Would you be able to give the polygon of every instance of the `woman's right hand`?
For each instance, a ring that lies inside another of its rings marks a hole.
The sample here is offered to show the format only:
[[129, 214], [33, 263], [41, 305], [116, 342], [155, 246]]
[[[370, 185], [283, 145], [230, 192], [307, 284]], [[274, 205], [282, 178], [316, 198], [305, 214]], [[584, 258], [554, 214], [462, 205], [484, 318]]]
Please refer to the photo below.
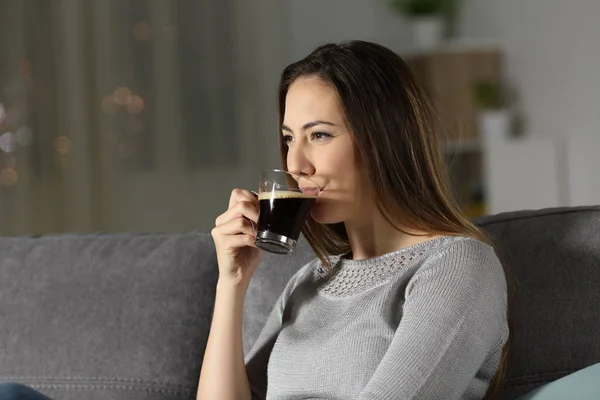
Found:
[[231, 193], [228, 210], [222, 214], [216, 219], [215, 226], [211, 232], [215, 244], [219, 268], [219, 284], [222, 284], [247, 288], [251, 278], [259, 263], [261, 252], [254, 244], [255, 234], [254, 230], [258, 217], [258, 198], [251, 192], [240, 189], [234, 189]]

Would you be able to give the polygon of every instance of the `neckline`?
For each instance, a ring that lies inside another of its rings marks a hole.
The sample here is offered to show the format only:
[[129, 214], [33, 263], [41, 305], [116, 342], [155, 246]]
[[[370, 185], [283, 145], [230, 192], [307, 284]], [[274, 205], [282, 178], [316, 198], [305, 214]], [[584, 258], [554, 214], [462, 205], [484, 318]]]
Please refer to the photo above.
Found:
[[387, 259], [396, 257], [404, 253], [408, 253], [423, 249], [424, 248], [428, 248], [433, 246], [440, 242], [455, 238], [462, 238], [459, 236], [441, 236], [419, 243], [391, 252], [379, 256], [358, 260], [354, 260], [346, 258], [345, 257], [348, 253], [339, 257], [339, 267], [359, 267], [376, 264], [387, 260]]

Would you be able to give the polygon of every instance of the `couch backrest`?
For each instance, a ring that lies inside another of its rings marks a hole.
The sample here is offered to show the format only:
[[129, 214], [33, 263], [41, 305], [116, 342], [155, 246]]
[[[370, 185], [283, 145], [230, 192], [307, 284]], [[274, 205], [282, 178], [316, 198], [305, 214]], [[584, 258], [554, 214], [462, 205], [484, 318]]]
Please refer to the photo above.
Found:
[[486, 217], [477, 221], [496, 241], [499, 254], [508, 269], [510, 319], [512, 324], [510, 355], [507, 372], [499, 399], [513, 399], [543, 384], [600, 361], [600, 206], [591, 207], [563, 208], [515, 212]]
[[34, 238], [0, 238], [0, 381], [17, 381], [31, 386], [55, 399], [68, 400], [84, 399], [97, 400], [195, 400], [195, 391], [211, 318], [217, 272], [215, 252], [212, 239], [208, 233], [160, 235], [57, 235]]
[[[207, 231], [177, 234], [70, 234], [35, 237], [0, 237], [0, 381], [17, 381], [28, 385], [56, 399], [125, 400], [182, 400], [195, 398], [195, 391], [211, 320], [218, 269], [212, 236]], [[291, 275], [314, 256], [306, 241], [301, 241], [295, 253], [288, 257], [266, 254], [248, 292], [245, 304], [244, 341], [246, 349], [255, 340], [269, 312]]]

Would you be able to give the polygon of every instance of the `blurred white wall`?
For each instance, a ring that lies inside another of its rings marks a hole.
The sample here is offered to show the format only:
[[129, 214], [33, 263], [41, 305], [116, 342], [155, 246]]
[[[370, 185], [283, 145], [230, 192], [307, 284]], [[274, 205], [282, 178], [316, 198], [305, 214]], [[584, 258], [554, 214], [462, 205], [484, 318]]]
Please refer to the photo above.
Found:
[[553, 137], [562, 149], [563, 161], [562, 178], [566, 181], [564, 199], [566, 205], [600, 204], [600, 185], [597, 178], [597, 172], [600, 168], [600, 159], [597, 155], [600, 147], [600, 50], [598, 43], [600, 36], [600, 0], [468, 0], [464, 2], [458, 34], [464, 38], [480, 38], [491, 39], [501, 44], [506, 52], [506, 67], [508, 78], [520, 91], [521, 103], [526, 119], [526, 134], [533, 136]]
[[529, 121], [529, 132], [534, 135], [597, 135], [600, 128], [600, 114], [597, 109], [600, 102], [600, 51], [598, 45], [600, 30], [598, 19], [600, 15], [600, 0], [501, 0], [467, 0], [464, 4], [460, 27], [460, 37], [488, 38], [498, 40], [505, 48], [507, 56], [507, 70], [510, 79], [518, 84]]
[[287, 45], [287, 52], [290, 62], [302, 58], [317, 46], [326, 42], [337, 42], [345, 40], [356, 39], [375, 41], [385, 45], [396, 51], [401, 52], [409, 48], [411, 44], [411, 31], [403, 19], [389, 9], [389, 0], [285, 0], [286, 21], [285, 32]]

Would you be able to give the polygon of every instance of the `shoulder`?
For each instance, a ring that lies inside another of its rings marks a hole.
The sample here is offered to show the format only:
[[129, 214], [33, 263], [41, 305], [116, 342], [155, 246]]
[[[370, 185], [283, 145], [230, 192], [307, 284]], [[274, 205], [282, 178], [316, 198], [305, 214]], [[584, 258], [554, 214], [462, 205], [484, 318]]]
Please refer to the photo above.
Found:
[[[454, 237], [445, 237], [433, 246], [429, 255], [425, 260], [420, 270], [435, 269], [436, 267], [446, 269], [450, 272], [460, 273], [462, 271], [470, 272], [485, 271], [493, 271], [498, 269], [502, 270], [500, 261], [497, 256], [493, 246], [478, 240], [469, 237], [459, 236]], [[477, 271], [470, 271], [473, 269]]]
[[503, 267], [495, 252], [493, 246], [472, 238], [459, 236], [461, 237], [446, 237], [436, 243], [432, 250], [423, 261], [411, 280], [412, 285], [430, 280], [437, 281], [441, 284], [451, 282], [460, 287], [487, 287], [497, 290], [499, 294], [506, 293], [506, 281]]
[[283, 296], [287, 300], [293, 291], [304, 282], [310, 281], [311, 282], [313, 281], [316, 273], [319, 269], [321, 267], [321, 263], [319, 259], [315, 258], [300, 268], [289, 280], [284, 290]]

